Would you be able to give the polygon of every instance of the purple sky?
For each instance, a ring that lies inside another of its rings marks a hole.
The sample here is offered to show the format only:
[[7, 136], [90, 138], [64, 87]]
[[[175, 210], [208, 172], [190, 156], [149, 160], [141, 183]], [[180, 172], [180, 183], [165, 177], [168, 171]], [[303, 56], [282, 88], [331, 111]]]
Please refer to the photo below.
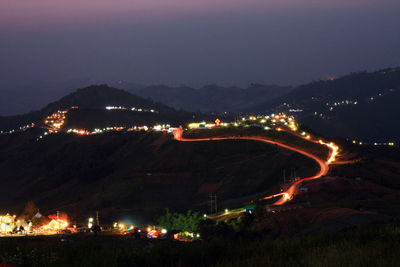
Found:
[[374, 7], [399, 7], [396, 0], [197, 0], [100, 0], [43, 0], [27, 1], [1, 0], [0, 19], [0, 28], [7, 29], [42, 27], [57, 26], [61, 27], [82, 25], [93, 26], [98, 23], [111, 24], [118, 22], [141, 21], [162, 21], [166, 19], [177, 18], [184, 16], [225, 14], [234, 13], [257, 13], [272, 12], [283, 13], [297, 11], [326, 11], [334, 9], [346, 9], [351, 8], [355, 12]]
[[145, 84], [156, 84], [163, 83], [173, 85], [185, 84], [198, 87], [210, 83], [245, 86], [252, 82], [286, 84], [297, 84], [334, 75], [341, 75], [351, 71], [370, 70], [400, 65], [400, 1], [396, 0], [178, 0], [38, 0], [31, 1], [17, 0], [0, 0], [0, 97], [7, 97], [1, 93], [11, 89], [10, 85], [21, 83], [25, 84], [76, 79], [84, 77], [96, 80], [124, 80]]

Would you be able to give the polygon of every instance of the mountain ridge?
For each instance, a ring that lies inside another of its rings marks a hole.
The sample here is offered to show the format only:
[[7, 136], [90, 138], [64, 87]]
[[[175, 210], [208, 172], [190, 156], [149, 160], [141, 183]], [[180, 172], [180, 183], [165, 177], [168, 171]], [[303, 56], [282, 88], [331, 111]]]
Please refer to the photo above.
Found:
[[41, 109], [24, 114], [11, 116], [0, 116], [0, 130], [9, 130], [40, 121], [45, 117], [58, 110], [68, 109], [72, 106], [78, 106], [84, 108], [99, 109], [103, 109], [107, 106], [111, 105], [132, 107], [152, 109], [167, 113], [174, 113], [178, 111], [161, 103], [157, 103], [151, 100], [136, 96], [124, 90], [111, 87], [104, 84], [102, 85], [94, 85], [78, 89], [54, 102], [50, 103]]

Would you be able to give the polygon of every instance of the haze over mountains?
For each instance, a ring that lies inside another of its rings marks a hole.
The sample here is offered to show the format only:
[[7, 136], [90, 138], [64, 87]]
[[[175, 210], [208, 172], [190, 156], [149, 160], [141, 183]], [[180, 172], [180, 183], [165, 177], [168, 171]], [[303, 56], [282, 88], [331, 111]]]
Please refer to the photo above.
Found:
[[225, 87], [214, 85], [210, 85], [197, 89], [185, 86], [177, 87], [170, 87], [162, 85], [146, 87], [134, 93], [141, 96], [150, 98], [156, 101], [162, 102], [172, 107], [191, 111], [214, 112], [241, 112], [250, 109], [255, 105], [267, 103], [277, 98], [286, 94], [292, 90], [292, 87], [284, 86], [252, 84], [246, 89], [235, 87]]
[[[372, 143], [397, 142], [400, 135], [400, 128], [397, 124], [397, 114], [400, 114], [400, 106], [396, 103], [400, 102], [400, 67], [385, 69], [371, 73], [365, 72], [354, 73], [335, 79], [320, 81], [315, 81], [295, 88], [270, 85], [251, 84], [247, 89], [235, 87], [223, 87], [215, 85], [211, 85], [198, 89], [194, 89], [186, 86], [172, 87], [162, 85], [145, 87], [136, 84], [119, 81], [112, 85], [122, 87], [130, 92], [104, 85], [82, 88], [39, 110], [22, 115], [14, 116], [0, 116], [0, 130], [7, 130], [16, 128], [33, 122], [37, 122], [58, 109], [66, 109], [76, 105], [86, 109], [102, 110], [102, 116], [98, 112], [97, 117], [104, 116], [104, 107], [112, 105], [116, 106], [137, 107], [159, 110], [161, 115], [155, 116], [153, 121], [179, 122], [177, 121], [199, 120], [201, 116], [196, 117], [195, 113], [212, 113], [223, 118], [226, 112], [232, 117], [242, 114], [268, 114], [274, 112], [283, 112], [296, 115], [298, 120], [320, 133], [332, 136], [339, 136]], [[142, 121], [150, 119], [142, 115], [133, 119], [132, 114], [124, 114], [126, 121]]]

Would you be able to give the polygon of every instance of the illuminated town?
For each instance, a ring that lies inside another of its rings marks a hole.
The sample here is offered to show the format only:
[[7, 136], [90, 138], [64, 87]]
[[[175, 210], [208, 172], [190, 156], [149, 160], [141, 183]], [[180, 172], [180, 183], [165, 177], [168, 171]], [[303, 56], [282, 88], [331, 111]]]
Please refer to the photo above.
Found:
[[[281, 205], [291, 200], [299, 189], [298, 186], [301, 182], [311, 179], [316, 179], [324, 176], [328, 171], [329, 165], [335, 161], [339, 152], [339, 147], [331, 142], [327, 143], [320, 139], [317, 139], [307, 132], [299, 130], [300, 126], [296, 121], [294, 116], [289, 116], [283, 113], [276, 114], [272, 114], [265, 116], [253, 116], [243, 117], [236, 121], [232, 122], [222, 122], [219, 118], [212, 122], [194, 122], [187, 125], [188, 130], [216, 129], [234, 127], [257, 127], [266, 131], [286, 132], [290, 134], [311, 142], [316, 143], [329, 148], [330, 152], [328, 159], [324, 161], [313, 155], [301, 150], [265, 138], [255, 137], [236, 137], [196, 139], [188, 139], [182, 138], [183, 131], [183, 127], [172, 127], [168, 124], [162, 124], [151, 127], [145, 126], [123, 127], [109, 127], [90, 131], [82, 129], [70, 129], [66, 130], [64, 127], [68, 114], [68, 110], [59, 111], [45, 118], [44, 123], [44, 128], [48, 130], [40, 138], [50, 134], [55, 134], [63, 132], [80, 136], [87, 135], [95, 135], [107, 132], [153, 131], [158, 132], [164, 132], [173, 135], [177, 141], [204, 141], [230, 139], [244, 139], [253, 140], [275, 144], [286, 149], [292, 150], [305, 155], [318, 162], [320, 166], [320, 171], [315, 176], [292, 180], [292, 184], [284, 185], [288, 188], [286, 192], [282, 192], [268, 196], [262, 198], [269, 199], [274, 198], [279, 199], [272, 205]], [[49, 215], [44, 221], [45, 223], [34, 226], [30, 220], [17, 219], [17, 216], [7, 214], [0, 217], [1, 225], [0, 232], [2, 236], [29, 235], [53, 235], [65, 233], [73, 233], [94, 231], [94, 225], [99, 226], [99, 221], [95, 222], [93, 218], [89, 218], [87, 225], [79, 227], [70, 224], [67, 218], [61, 218], [57, 215]], [[168, 230], [159, 226], [144, 226], [128, 225], [123, 222], [116, 222], [110, 227], [106, 227], [101, 230], [125, 235], [128, 234], [143, 234], [147, 238], [153, 239], [158, 238], [165, 238]], [[250, 211], [246, 207], [232, 210], [226, 209], [221, 213], [206, 215], [205, 213], [204, 218], [219, 218], [233, 214], [238, 214]], [[195, 240], [200, 237], [199, 233], [187, 232], [174, 233], [173, 239], [186, 242]], [[120, 106], [106, 109], [122, 109]], [[39, 213], [35, 216], [43, 217]], [[78, 107], [73, 107], [70, 109], [78, 109]]]
[[168, 267], [241, 266], [306, 267], [400, 266], [400, 104], [400, 0], [304, 0], [288, 1], [236, 0], [168, 1], [146, 0], [37, 0], [31, 1], [1, 0], [0, 17], [0, 267]]

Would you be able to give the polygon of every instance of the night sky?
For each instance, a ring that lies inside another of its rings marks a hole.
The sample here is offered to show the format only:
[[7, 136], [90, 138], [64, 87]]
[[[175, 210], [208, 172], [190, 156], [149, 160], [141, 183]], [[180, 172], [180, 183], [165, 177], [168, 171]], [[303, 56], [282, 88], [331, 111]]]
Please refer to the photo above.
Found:
[[[184, 84], [197, 87], [207, 84], [213, 84], [245, 86], [252, 82], [271, 84], [294, 85], [318, 79], [345, 74], [352, 71], [371, 70], [400, 65], [400, 1], [396, 0], [201, 0], [197, 1], [179, 0], [40, 0], [32, 1], [0, 0], [0, 82], [1, 98], [7, 98], [5, 92], [19, 84], [25, 84], [86, 78], [97, 80], [125, 80], [142, 84], [160, 84], [177, 85]], [[30, 89], [25, 86], [21, 93]]]

